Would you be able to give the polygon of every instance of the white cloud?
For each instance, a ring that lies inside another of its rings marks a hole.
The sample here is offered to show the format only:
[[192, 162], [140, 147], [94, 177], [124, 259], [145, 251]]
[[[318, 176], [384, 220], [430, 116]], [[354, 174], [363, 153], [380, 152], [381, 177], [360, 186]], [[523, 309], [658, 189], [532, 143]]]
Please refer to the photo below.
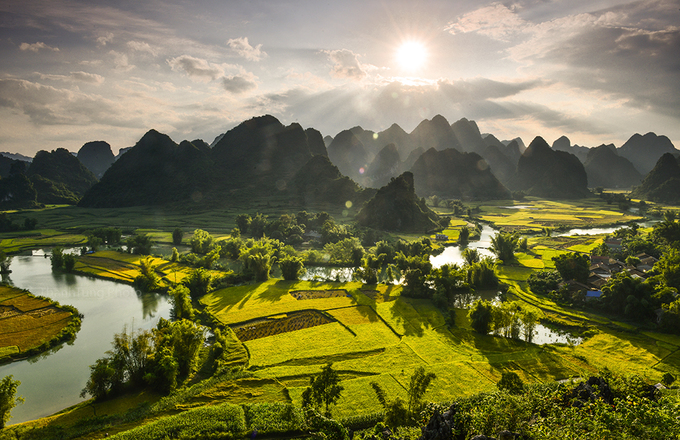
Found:
[[216, 79], [224, 74], [224, 70], [221, 65], [212, 64], [206, 60], [193, 57], [189, 55], [183, 55], [167, 60], [167, 61], [173, 71], [183, 72], [193, 79], [204, 82], [208, 82]]
[[41, 79], [46, 79], [58, 81], [73, 82], [81, 82], [93, 84], [98, 85], [102, 84], [106, 79], [100, 75], [81, 71], [75, 71], [77, 72], [72, 72], [71, 71], [69, 75], [39, 74]]
[[117, 70], [128, 71], [134, 68], [135, 66], [130, 64], [128, 58], [127, 54], [122, 53], [112, 50], [109, 53], [113, 58], [114, 65]]
[[152, 46], [145, 42], [141, 42], [132, 40], [126, 43], [127, 47], [134, 51], [138, 52], [147, 53], [155, 57], [158, 51], [152, 47]]
[[25, 51], [39, 52], [41, 49], [55, 51], [53, 52], [58, 52], [60, 48], [49, 46], [43, 42], [38, 42], [31, 44], [27, 43], [23, 43], [19, 46], [20, 50]]
[[258, 44], [257, 46], [251, 46], [249, 42], [247, 37], [239, 37], [241, 38], [231, 39], [227, 40], [227, 45], [231, 50], [235, 52], [240, 56], [245, 58], [251, 61], [260, 61], [268, 55], [263, 51], [261, 50], [262, 44]]
[[458, 34], [474, 32], [499, 40], [505, 40], [509, 37], [523, 30], [527, 23], [516, 14], [516, 6], [508, 7], [500, 3], [494, 3], [494, 4], [475, 10], [464, 15], [454, 22], [449, 23], [446, 30], [453, 34]]
[[336, 78], [358, 80], [365, 78], [367, 74], [367, 67], [361, 64], [358, 59], [358, 55], [347, 49], [322, 51], [327, 54], [330, 61], [334, 63], [330, 75]]
[[113, 41], [114, 37], [114, 33], [108, 32], [107, 34], [97, 37], [96, 40], [98, 46], [105, 46], [109, 43]]

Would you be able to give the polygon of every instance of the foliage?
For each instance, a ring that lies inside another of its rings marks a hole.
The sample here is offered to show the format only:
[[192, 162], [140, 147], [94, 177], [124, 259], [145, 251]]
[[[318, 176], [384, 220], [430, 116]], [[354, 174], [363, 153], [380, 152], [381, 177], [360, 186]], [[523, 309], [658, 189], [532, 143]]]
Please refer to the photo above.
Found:
[[463, 250], [462, 255], [465, 264], [469, 266], [480, 261], [480, 255], [478, 250], [476, 249], [471, 248], [467, 248]]
[[509, 372], [503, 372], [501, 379], [497, 384], [498, 390], [504, 390], [512, 394], [521, 394], [524, 390], [524, 383], [516, 373], [511, 371]]
[[310, 386], [306, 388], [302, 395], [303, 406], [308, 407], [312, 406], [316, 408], [323, 406], [325, 407], [325, 416], [330, 417], [331, 412], [329, 408], [339, 400], [343, 388], [340, 384], [340, 377], [336, 371], [332, 369], [332, 363], [324, 365], [320, 374], [310, 378]]
[[183, 239], [184, 233], [182, 229], [178, 227], [173, 230], [172, 235], [172, 243], [176, 246], [181, 244]]
[[559, 284], [562, 280], [559, 272], [555, 270], [544, 270], [542, 271], [533, 271], [527, 281], [532, 292], [538, 295], [545, 295], [557, 289]]
[[465, 225], [459, 230], [458, 243], [461, 245], [465, 245], [469, 242], [470, 234], [470, 229]]
[[377, 284], [379, 271], [383, 266], [387, 256], [386, 254], [382, 254], [378, 255], [368, 254], [362, 263], [361, 267], [356, 268], [353, 275], [358, 279], [362, 280], [366, 284]]
[[0, 249], [0, 274], [7, 274], [11, 272], [10, 268], [9, 270], [11, 264], [12, 258], [7, 255], [4, 251], [5, 250]]
[[134, 235], [130, 237], [126, 240], [126, 245], [128, 249], [128, 252], [141, 255], [150, 255], [152, 246], [153, 245], [151, 237], [145, 234], [140, 235]]
[[303, 260], [298, 257], [294, 257], [288, 256], [279, 261], [279, 266], [281, 270], [284, 280], [298, 280], [300, 276], [304, 273], [304, 267]]
[[398, 397], [388, 401], [386, 393], [384, 390], [377, 382], [372, 381], [370, 384], [376, 394], [378, 400], [383, 407], [385, 412], [384, 423], [388, 426], [394, 428], [403, 425], [409, 421], [409, 415], [405, 400]]
[[14, 380], [12, 375], [9, 375], [0, 380], [0, 429], [3, 429], [11, 417], [11, 410], [17, 405], [24, 402], [23, 397], [16, 397], [17, 388], [22, 383], [18, 380]]
[[662, 382], [666, 387], [670, 387], [675, 381], [676, 379], [671, 373], [667, 372], [663, 375]]
[[589, 275], [590, 259], [586, 254], [571, 252], [552, 257], [556, 269], [564, 280], [575, 280], [582, 283], [586, 283]]
[[197, 268], [192, 271], [182, 280], [182, 284], [189, 289], [190, 295], [192, 299], [197, 299], [211, 292], [213, 288], [213, 278], [209, 272], [203, 268]]
[[72, 272], [75, 266], [76, 262], [76, 257], [72, 254], [64, 254], [63, 257], [64, 272]]
[[161, 289], [161, 281], [153, 266], [153, 261], [152, 257], [147, 257], [140, 260], [139, 265], [140, 274], [136, 276], [133, 283], [136, 288], [144, 292], [153, 292]]
[[511, 262], [514, 258], [514, 253], [518, 246], [519, 236], [515, 234], [500, 232], [491, 238], [491, 245], [489, 249], [492, 253], [494, 253], [498, 259], [505, 263]]
[[251, 223], [252, 219], [250, 215], [246, 214], [238, 214], [235, 219], [236, 225], [240, 231], [240, 232], [244, 234], [247, 233]]
[[59, 247], [52, 248], [51, 257], [51, 266], [53, 271], [62, 269], [64, 262], [64, 257], [63, 248]]
[[172, 287], [169, 290], [170, 300], [172, 304], [171, 316], [177, 320], [185, 319], [192, 320], [194, 319], [195, 312], [192, 306], [191, 300], [190, 291], [186, 286], [180, 284]]
[[212, 236], [206, 231], [200, 229], [196, 229], [190, 241], [191, 248], [193, 253], [200, 254], [206, 254], [210, 252], [213, 248], [214, 240]]
[[422, 399], [427, 389], [433, 380], [436, 379], [436, 375], [430, 371], [426, 373], [424, 367], [420, 366], [414, 372], [411, 377], [407, 391], [408, 397], [408, 412], [411, 417], [420, 412], [422, 405]]
[[467, 269], [467, 283], [471, 286], [483, 288], [492, 288], [498, 286], [498, 279], [495, 271], [497, 263], [489, 257], [485, 257], [479, 261], [468, 266]]
[[491, 328], [492, 320], [493, 319], [492, 314], [493, 307], [490, 302], [483, 300], [477, 300], [472, 305], [468, 314], [472, 328], [477, 332], [481, 334], [488, 334]]

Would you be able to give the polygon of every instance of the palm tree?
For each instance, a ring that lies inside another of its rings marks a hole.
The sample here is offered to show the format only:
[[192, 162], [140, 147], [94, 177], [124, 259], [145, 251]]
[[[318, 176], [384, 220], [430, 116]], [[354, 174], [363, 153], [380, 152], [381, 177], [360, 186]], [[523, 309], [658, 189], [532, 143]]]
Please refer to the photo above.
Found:
[[491, 238], [491, 244], [490, 251], [494, 253], [499, 260], [504, 261], [511, 261], [514, 257], [514, 253], [518, 246], [519, 236], [515, 234], [499, 232], [495, 236]]

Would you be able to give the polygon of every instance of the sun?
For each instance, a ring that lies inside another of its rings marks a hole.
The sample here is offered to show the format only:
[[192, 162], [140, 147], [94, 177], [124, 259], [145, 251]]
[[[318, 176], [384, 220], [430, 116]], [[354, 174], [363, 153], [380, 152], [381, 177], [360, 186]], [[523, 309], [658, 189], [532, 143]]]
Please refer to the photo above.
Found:
[[421, 68], [425, 64], [427, 57], [427, 51], [425, 46], [421, 42], [415, 41], [406, 41], [399, 46], [396, 53], [396, 59], [401, 68], [408, 70], [416, 70]]

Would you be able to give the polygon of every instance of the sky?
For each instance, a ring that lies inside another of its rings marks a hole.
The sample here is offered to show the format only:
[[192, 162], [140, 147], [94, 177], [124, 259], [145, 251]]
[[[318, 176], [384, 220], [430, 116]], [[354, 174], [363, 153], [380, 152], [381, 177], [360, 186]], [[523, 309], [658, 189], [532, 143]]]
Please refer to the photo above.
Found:
[[505, 140], [520, 136], [527, 144], [539, 134], [550, 143], [564, 134], [575, 144], [592, 147], [611, 142], [620, 147], [633, 133], [666, 135], [680, 149], [680, 0], [638, 1], [598, 0], [483, 2], [478, 0], [416, 1], [330, 1], [126, 0], [1, 0], [0, 11], [0, 150], [33, 156], [37, 151], [64, 147], [75, 152], [87, 141], [106, 140], [114, 150], [134, 145], [150, 128], [167, 134], [176, 141], [202, 139], [207, 142], [251, 117], [270, 113], [286, 125], [295, 122], [330, 136], [357, 125], [379, 132], [396, 122], [409, 133], [421, 120], [440, 114], [452, 123], [463, 117], [476, 121], [481, 131]]

